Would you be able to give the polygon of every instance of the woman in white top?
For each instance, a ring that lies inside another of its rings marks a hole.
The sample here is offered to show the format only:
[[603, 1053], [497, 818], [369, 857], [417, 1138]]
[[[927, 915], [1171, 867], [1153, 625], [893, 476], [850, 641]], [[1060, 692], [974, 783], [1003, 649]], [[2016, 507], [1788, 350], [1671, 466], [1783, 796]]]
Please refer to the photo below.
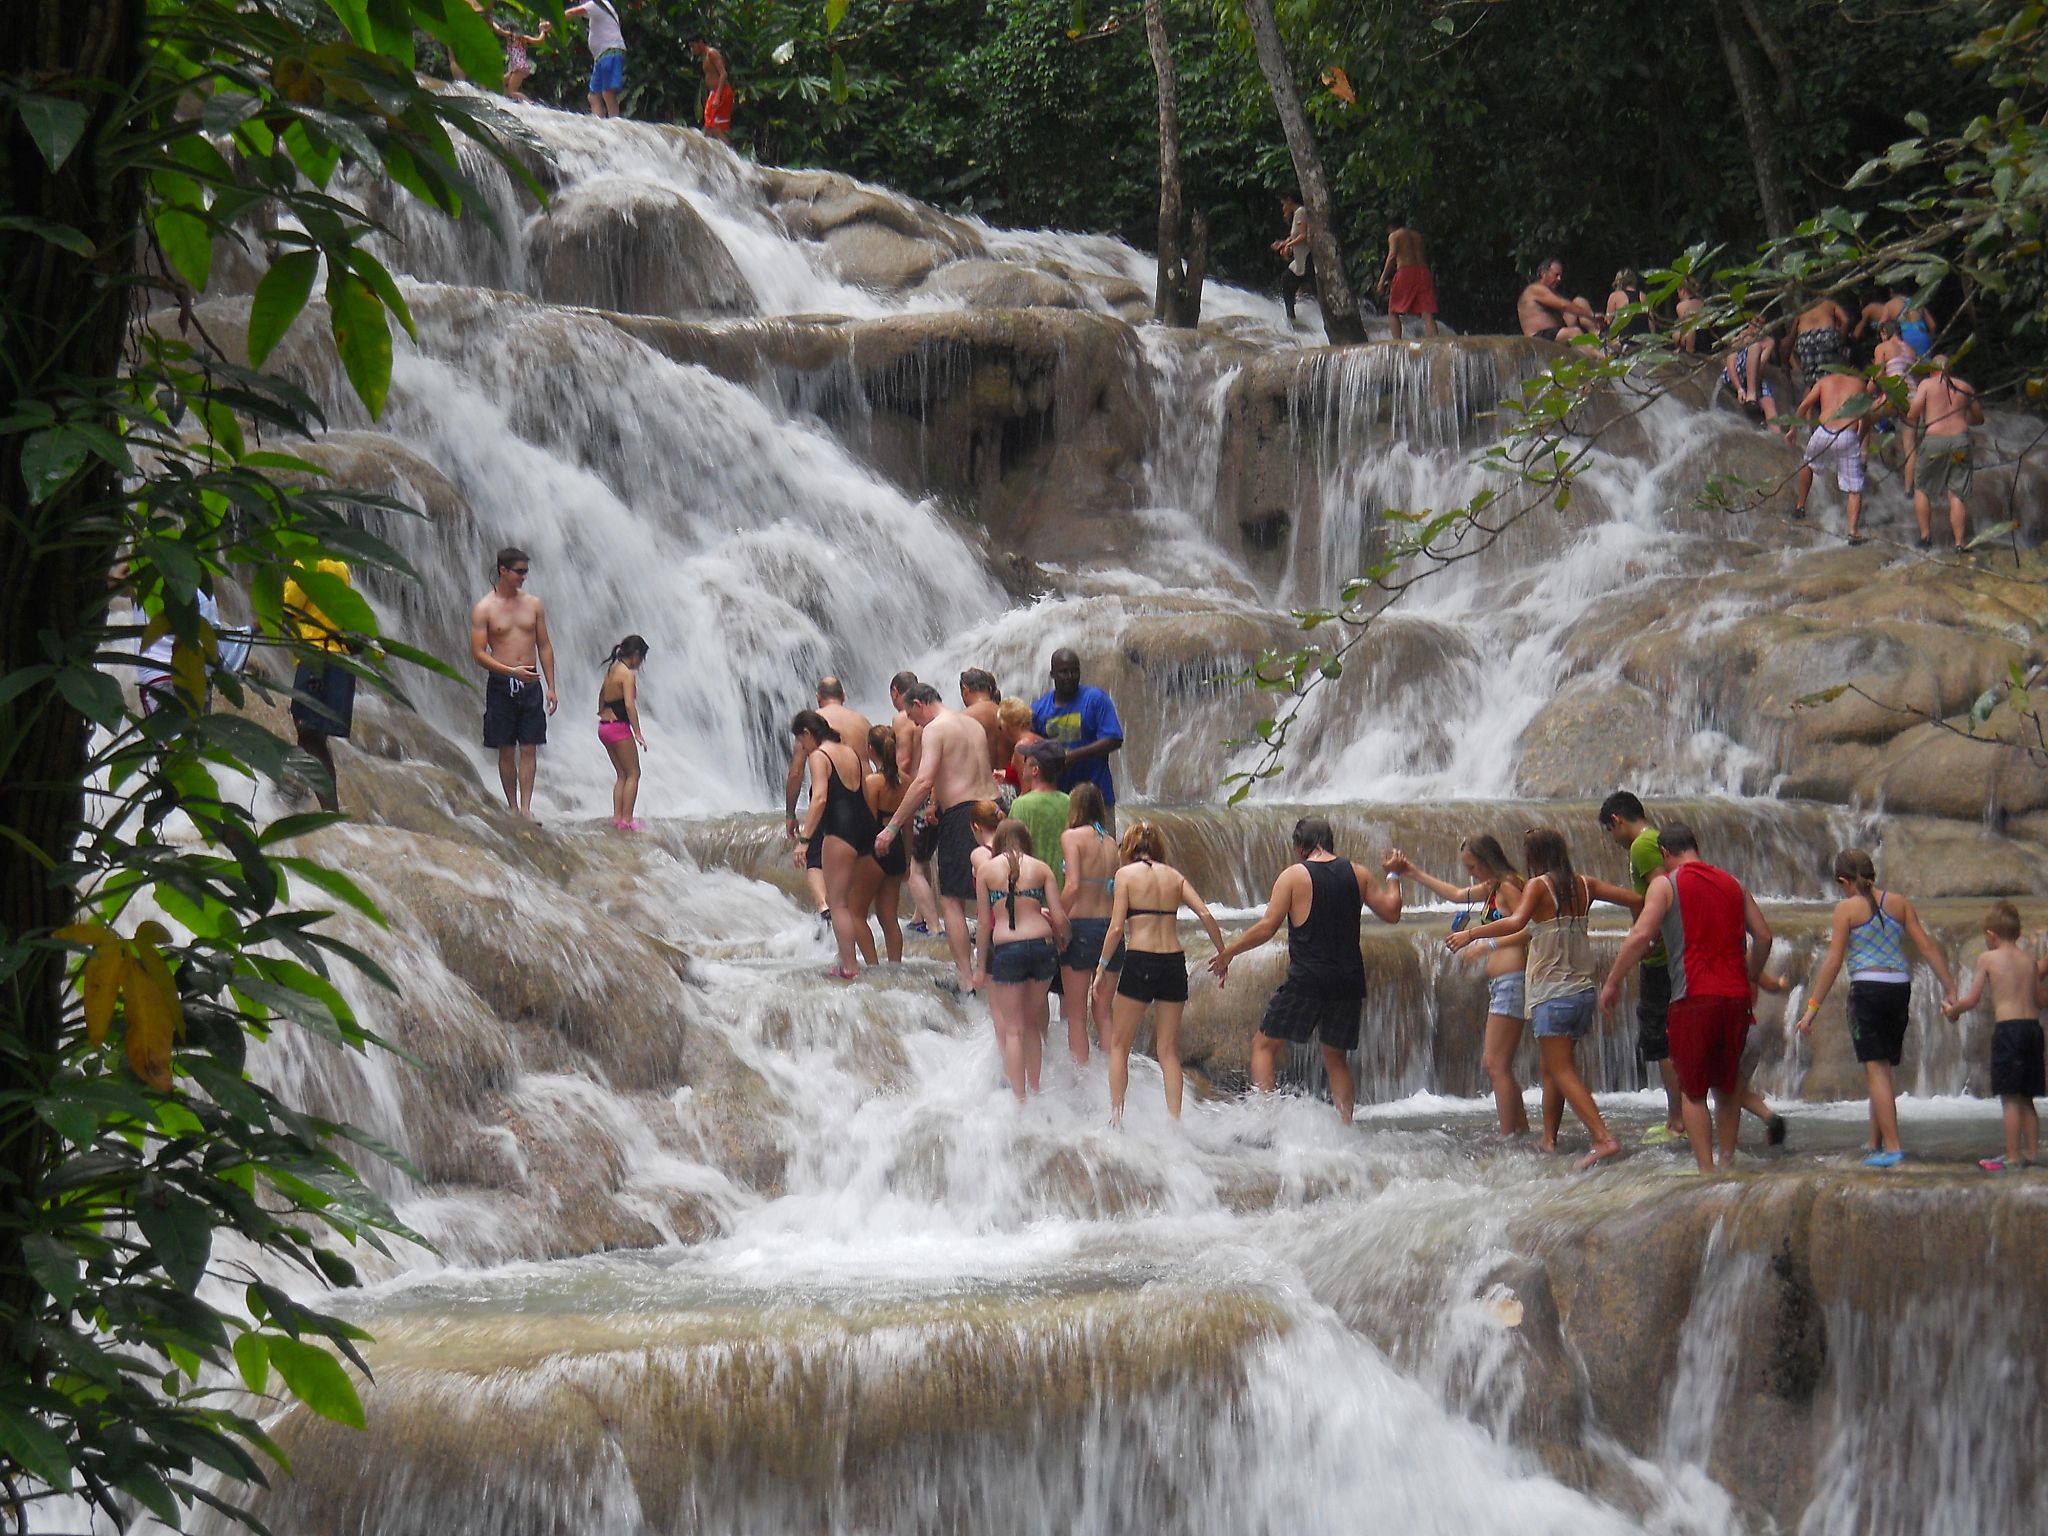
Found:
[[1526, 994], [1531, 1030], [1538, 1044], [1542, 1072], [1544, 1130], [1539, 1146], [1553, 1153], [1566, 1102], [1588, 1130], [1592, 1147], [1574, 1166], [1580, 1171], [1619, 1154], [1620, 1146], [1606, 1126], [1576, 1064], [1575, 1047], [1595, 1020], [1598, 982], [1588, 933], [1588, 910], [1595, 899], [1640, 911], [1641, 899], [1632, 891], [1574, 873], [1564, 835], [1549, 827], [1535, 827], [1525, 835], [1525, 863], [1531, 874], [1512, 915], [1452, 934], [1447, 942], [1454, 952], [1482, 939], [1496, 940], [1529, 931]]

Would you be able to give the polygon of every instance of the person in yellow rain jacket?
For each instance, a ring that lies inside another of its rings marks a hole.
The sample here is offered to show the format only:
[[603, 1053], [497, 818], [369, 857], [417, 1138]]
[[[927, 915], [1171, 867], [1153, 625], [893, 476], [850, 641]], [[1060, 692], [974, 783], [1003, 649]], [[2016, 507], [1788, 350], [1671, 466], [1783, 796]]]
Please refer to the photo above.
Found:
[[[296, 627], [299, 639], [324, 654], [302, 657], [295, 672], [291, 713], [300, 747], [316, 760], [325, 773], [325, 782], [314, 786], [322, 809], [338, 811], [338, 783], [330, 741], [336, 737], [347, 739], [352, 727], [356, 679], [354, 671], [330, 658], [349, 649], [345, 638], [294, 578], [287, 580], [282, 593], [286, 619]], [[312, 569], [352, 586], [350, 570], [344, 561], [323, 558]]]

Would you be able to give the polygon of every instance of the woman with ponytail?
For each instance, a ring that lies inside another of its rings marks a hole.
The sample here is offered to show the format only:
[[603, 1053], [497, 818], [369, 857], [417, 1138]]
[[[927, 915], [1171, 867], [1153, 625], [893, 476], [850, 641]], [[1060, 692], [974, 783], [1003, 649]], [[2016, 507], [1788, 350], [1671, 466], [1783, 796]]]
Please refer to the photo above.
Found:
[[1049, 864], [1034, 855], [1031, 833], [1021, 821], [1006, 818], [997, 825], [989, 850], [976, 875], [979, 942], [977, 985], [987, 987], [1006, 1079], [1020, 1107], [1029, 1092], [1038, 1092], [1044, 1042], [1049, 1023], [1048, 991], [1058, 966], [1058, 948], [1066, 942], [1068, 925]]
[[599, 735], [615, 770], [612, 826], [619, 831], [638, 831], [642, 826], [633, 818], [641, 772], [639, 755], [647, 749], [637, 710], [637, 673], [649, 653], [648, 641], [636, 634], [628, 635], [613, 647], [605, 662], [598, 703]]
[[1841, 896], [1833, 911], [1829, 950], [1814, 978], [1797, 1028], [1809, 1034], [1824, 1000], [1846, 961], [1850, 973], [1849, 1024], [1856, 1055], [1866, 1071], [1871, 1131], [1866, 1167], [1895, 1167], [1904, 1157], [1898, 1130], [1894, 1070], [1901, 1063], [1911, 995], [1911, 972], [1905, 946], [1908, 940], [1934, 972], [1942, 988], [1944, 1005], [1954, 1000], [1955, 987], [1944, 956], [1924, 928], [1910, 900], [1897, 892], [1876, 889], [1874, 863], [1866, 850], [1846, 848], [1835, 857], [1832, 874]]
[[[903, 937], [898, 915], [900, 896], [908, 870], [910, 849], [906, 839], [894, 839], [886, 857], [863, 859], [856, 868], [851, 895], [859, 922], [865, 927], [872, 912], [880, 916], [886, 956], [892, 964], [902, 960]], [[897, 756], [896, 734], [889, 725], [872, 726], [867, 737], [868, 756], [879, 768], [865, 777], [863, 791], [869, 810], [884, 824], [900, 806], [909, 786], [901, 771]]]

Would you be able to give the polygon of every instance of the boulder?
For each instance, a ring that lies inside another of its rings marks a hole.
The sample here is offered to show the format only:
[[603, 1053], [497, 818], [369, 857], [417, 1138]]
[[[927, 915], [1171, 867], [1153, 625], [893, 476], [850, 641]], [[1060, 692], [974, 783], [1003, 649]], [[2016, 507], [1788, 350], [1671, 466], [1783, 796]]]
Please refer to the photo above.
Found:
[[729, 251], [679, 190], [624, 177], [608, 177], [579, 183], [528, 224], [525, 234], [531, 277], [537, 296], [548, 302], [648, 315], [746, 314], [758, 308], [754, 294]]
[[1073, 283], [1020, 264], [969, 257], [940, 267], [924, 280], [918, 291], [954, 299], [976, 309], [1062, 308], [1083, 309], [1090, 307], [1083, 291]]
[[1518, 743], [1517, 789], [1541, 799], [1599, 794], [1603, 786], [1656, 780], [1671, 751], [1672, 722], [1663, 699], [1628, 681], [1609, 678], [1583, 678], [1566, 685], [1526, 727]]

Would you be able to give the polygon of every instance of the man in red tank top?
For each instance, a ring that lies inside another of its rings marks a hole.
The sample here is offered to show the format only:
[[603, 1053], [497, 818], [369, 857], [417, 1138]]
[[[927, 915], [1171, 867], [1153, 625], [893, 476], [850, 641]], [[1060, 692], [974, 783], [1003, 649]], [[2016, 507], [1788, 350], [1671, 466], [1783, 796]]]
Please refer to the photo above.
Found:
[[1667, 948], [1671, 990], [1669, 1033], [1671, 1059], [1679, 1080], [1684, 1124], [1700, 1171], [1733, 1162], [1740, 1114], [1739, 1084], [1742, 1050], [1753, 1016], [1755, 989], [1772, 945], [1772, 933], [1756, 902], [1732, 876], [1700, 858], [1694, 833], [1684, 823], [1668, 822], [1659, 829], [1664, 872], [1652, 879], [1639, 917], [1622, 946], [1599, 997], [1603, 1013], [1615, 1009], [1623, 979], [1661, 935]]

